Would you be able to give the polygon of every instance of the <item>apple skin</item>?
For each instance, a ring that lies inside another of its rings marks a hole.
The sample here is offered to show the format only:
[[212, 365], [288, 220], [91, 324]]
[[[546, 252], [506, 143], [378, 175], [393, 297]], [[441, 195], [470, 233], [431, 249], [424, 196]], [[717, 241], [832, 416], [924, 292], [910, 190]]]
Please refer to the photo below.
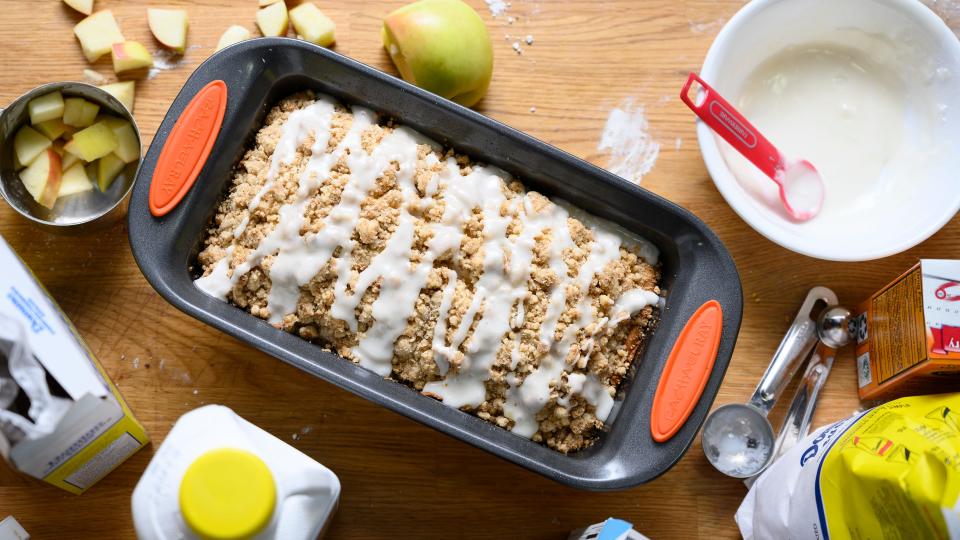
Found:
[[493, 66], [493, 51], [488, 32], [482, 20], [475, 10], [460, 0], [420, 0], [393, 11], [384, 20], [382, 31], [383, 45], [405, 80], [434, 93], [468, 107], [475, 105], [485, 94], [490, 83]]
[[187, 11], [180, 9], [165, 9], [147, 8], [147, 16], [149, 29], [156, 39], [164, 46], [180, 54], [184, 53], [186, 49], [186, 43], [189, 24]]
[[118, 73], [148, 68], [153, 66], [153, 57], [141, 43], [134, 41], [127, 41], [119, 43], [112, 44], [112, 57], [114, 72]]
[[50, 165], [48, 179], [42, 194], [38, 202], [42, 205], [48, 208], [53, 208], [58, 197], [60, 185], [62, 180], [62, 162], [60, 156], [55, 152], [48, 148], [48, 157]]
[[82, 20], [74, 26], [74, 33], [80, 42], [84, 55], [91, 64], [105, 54], [109, 53], [113, 44], [124, 41], [124, 38], [111, 11], [106, 9], [96, 12]]
[[48, 208], [53, 208], [59, 192], [62, 177], [61, 158], [52, 148], [47, 148], [29, 167], [20, 173], [20, 178], [27, 190], [39, 204]]

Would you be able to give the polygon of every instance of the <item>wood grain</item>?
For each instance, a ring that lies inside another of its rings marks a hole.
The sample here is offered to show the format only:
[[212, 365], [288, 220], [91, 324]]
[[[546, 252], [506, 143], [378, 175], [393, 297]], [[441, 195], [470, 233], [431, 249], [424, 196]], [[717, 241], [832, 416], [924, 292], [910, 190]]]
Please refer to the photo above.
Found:
[[[582, 493], [556, 484], [362, 400], [247, 347], [183, 315], [162, 300], [144, 280], [132, 259], [123, 223], [93, 236], [59, 237], [40, 232], [0, 204], [0, 233], [35, 271], [79, 329], [158, 443], [181, 414], [204, 403], [222, 403], [333, 469], [343, 482], [343, 499], [329, 538], [565, 538], [568, 531], [614, 515], [634, 522], [637, 529], [654, 538], [737, 537], [733, 514], [745, 492], [744, 486], [713, 471], [697, 443], [677, 466], [654, 483], [618, 493]], [[960, 252], [960, 222], [956, 219], [927, 242], [905, 253], [870, 263], [833, 263], [814, 260], [773, 245], [746, 225], [723, 201], [708, 176], [698, 152], [692, 117], [676, 97], [687, 72], [697, 69], [715, 34], [742, 4], [734, 0], [561, 1], [513, 0], [508, 12], [495, 19], [481, 0], [470, 0], [486, 21], [495, 45], [495, 79], [479, 111], [602, 166], [607, 162], [596, 146], [608, 112], [628, 97], [645, 106], [653, 137], [663, 145], [660, 157], [643, 186], [693, 211], [716, 231], [736, 259], [746, 294], [741, 336], [716, 405], [747, 399], [807, 289], [819, 283], [833, 288], [847, 305], [857, 303], [921, 257], [956, 257]], [[153, 451], [143, 450], [79, 498], [0, 467], [0, 517], [11, 513], [37, 538], [133, 538], [129, 496]], [[81, 78], [87, 66], [70, 29], [81, 17], [56, 1], [0, 0], [0, 104], [44, 82]], [[223, 30], [232, 23], [254, 28], [255, 1], [206, 0], [193, 2], [168, 0], [163, 4], [184, 6], [190, 13], [190, 47], [180, 65], [139, 82], [135, 115], [148, 142], [188, 74], [209, 54]], [[403, 1], [321, 0], [318, 4], [338, 25], [338, 51], [395, 74], [379, 43], [380, 19]], [[844, 353], [825, 388], [815, 423], [835, 421], [859, 408], [851, 354]], [[112, 8], [126, 36], [158, 49], [145, 24], [145, 0], [97, 0], [97, 8]], [[530, 33], [535, 41], [518, 56], [509, 45]], [[92, 68], [113, 77], [107, 58]], [[960, 24], [956, 13], [945, 13], [949, 23]]]

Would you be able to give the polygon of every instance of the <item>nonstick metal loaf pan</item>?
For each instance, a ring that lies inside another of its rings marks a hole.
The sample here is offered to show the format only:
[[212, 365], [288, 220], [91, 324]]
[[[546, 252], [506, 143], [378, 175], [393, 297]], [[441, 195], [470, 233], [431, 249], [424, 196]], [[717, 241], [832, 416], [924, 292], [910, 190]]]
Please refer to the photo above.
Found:
[[[129, 211], [129, 236], [135, 258], [148, 281], [167, 300], [186, 313], [265, 352], [351, 392], [559, 482], [579, 488], [599, 490], [627, 488], [657, 477], [679, 460], [691, 444], [716, 395], [733, 350], [742, 312], [742, 292], [735, 264], [717, 237], [691, 213], [610, 173], [486, 117], [346, 57], [302, 41], [284, 38], [260, 38], [231, 46], [208, 59], [190, 77], [168, 111], [139, 169]], [[222, 301], [209, 297], [195, 287], [193, 270], [206, 226], [226, 191], [232, 171], [272, 105], [284, 97], [307, 88], [331, 95], [345, 103], [367, 106], [480, 161], [498, 166], [521, 179], [529, 188], [561, 198], [649, 239], [661, 249], [662, 287], [665, 299], [657, 329], [652, 333], [608, 420], [609, 428], [591, 448], [566, 455], [516, 435], [360, 367]]]

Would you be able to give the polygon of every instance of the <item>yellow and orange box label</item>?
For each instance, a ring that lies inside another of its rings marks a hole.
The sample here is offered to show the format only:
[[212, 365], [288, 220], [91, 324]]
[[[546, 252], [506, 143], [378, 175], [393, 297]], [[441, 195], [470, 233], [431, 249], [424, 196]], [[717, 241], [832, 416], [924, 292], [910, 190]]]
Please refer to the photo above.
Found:
[[856, 357], [860, 398], [865, 400], [882, 399], [907, 395], [960, 390], [960, 260], [924, 259], [857, 307], [853, 324], [856, 335]]

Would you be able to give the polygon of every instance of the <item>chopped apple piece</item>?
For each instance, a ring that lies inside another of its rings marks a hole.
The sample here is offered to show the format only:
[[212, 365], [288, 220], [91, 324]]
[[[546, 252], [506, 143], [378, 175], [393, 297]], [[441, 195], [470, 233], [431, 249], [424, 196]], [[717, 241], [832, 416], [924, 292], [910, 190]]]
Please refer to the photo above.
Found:
[[61, 158], [54, 150], [49, 148], [43, 152], [25, 169], [20, 174], [20, 178], [27, 190], [38, 203], [48, 208], [52, 208], [55, 204], [62, 178]]
[[93, 124], [99, 111], [99, 105], [80, 98], [67, 98], [62, 122], [68, 126], [79, 127], [86, 127]]
[[77, 123], [80, 118], [83, 114], [84, 107], [83, 104], [86, 101], [82, 98], [74, 97], [65, 99], [65, 103], [62, 120], [65, 125], [70, 126], [79, 127]]
[[122, 124], [115, 127], [111, 126], [118, 140], [118, 144], [114, 152], [124, 163], [130, 163], [140, 159], [140, 145], [135, 132], [130, 123], [122, 120]]
[[105, 192], [110, 186], [119, 173], [124, 169], [125, 162], [114, 154], [109, 154], [97, 160], [97, 182], [98, 188], [101, 192]]
[[79, 12], [87, 15], [91, 15], [93, 8], [94, 0], [63, 0], [65, 4]]
[[65, 150], [85, 161], [90, 162], [112, 153], [117, 147], [118, 142], [115, 133], [105, 122], [99, 122], [76, 133], [71, 140], [64, 146]]
[[147, 12], [148, 24], [153, 35], [161, 44], [182, 54], [186, 48], [186, 39], [188, 27], [188, 19], [186, 10], [172, 9], [159, 9], [149, 8]]
[[86, 173], [83, 163], [78, 161], [69, 166], [64, 165], [64, 170], [58, 194], [58, 197], [62, 197], [91, 190], [93, 185]]
[[64, 109], [64, 101], [62, 95], [59, 91], [55, 91], [36, 98], [32, 100], [28, 103], [28, 108], [31, 124], [36, 124], [61, 117]]
[[153, 66], [153, 57], [142, 44], [136, 41], [125, 41], [125, 42], [113, 44], [112, 49], [113, 70], [118, 73], [148, 68]]
[[60, 118], [55, 118], [57, 119], [48, 120], [34, 125], [33, 127], [49, 139], [53, 140], [61, 137], [67, 131], [68, 127]]
[[287, 33], [289, 22], [288, 12], [284, 2], [277, 2], [259, 10], [256, 16], [256, 22], [262, 34], [269, 37], [283, 36]]
[[76, 163], [80, 163], [81, 161], [78, 157], [71, 153], [65, 151], [61, 154], [62, 160], [62, 167], [64, 170], [69, 169], [72, 165]]
[[100, 107], [98, 104], [89, 101], [85, 102], [81, 118], [81, 125], [76, 127], [86, 127], [94, 123], [99, 111]]
[[15, 135], [14, 140], [14, 150], [20, 164], [24, 166], [31, 164], [36, 157], [51, 146], [52, 142], [41, 134], [29, 126], [22, 126]]
[[134, 81], [124, 81], [105, 85], [98, 87], [101, 89], [112, 95], [119, 101], [132, 113], [134, 108], [135, 96], [135, 85]]
[[97, 180], [97, 172], [98, 162], [94, 162], [85, 164], [84, 167], [85, 172], [88, 178], [92, 184], [96, 184]]
[[237, 25], [232, 25], [223, 34], [220, 39], [215, 50], [215, 52], [227, 47], [245, 40], [250, 39], [251, 33], [248, 29]]
[[281, 0], [258, 0], [258, 3], [259, 7], [264, 7], [283, 1]]
[[128, 122], [120, 118], [106, 114], [100, 114], [96, 119], [97, 122], [103, 122], [107, 124], [111, 129], [115, 130]]
[[307, 2], [299, 5], [289, 11], [289, 17], [298, 36], [302, 39], [327, 48], [335, 42], [335, 23], [319, 10], [315, 4]]
[[124, 38], [110, 10], [101, 10], [87, 17], [74, 26], [74, 32], [81, 44], [84, 54], [89, 62], [94, 62], [105, 54], [110, 52], [113, 44], [123, 42]]

